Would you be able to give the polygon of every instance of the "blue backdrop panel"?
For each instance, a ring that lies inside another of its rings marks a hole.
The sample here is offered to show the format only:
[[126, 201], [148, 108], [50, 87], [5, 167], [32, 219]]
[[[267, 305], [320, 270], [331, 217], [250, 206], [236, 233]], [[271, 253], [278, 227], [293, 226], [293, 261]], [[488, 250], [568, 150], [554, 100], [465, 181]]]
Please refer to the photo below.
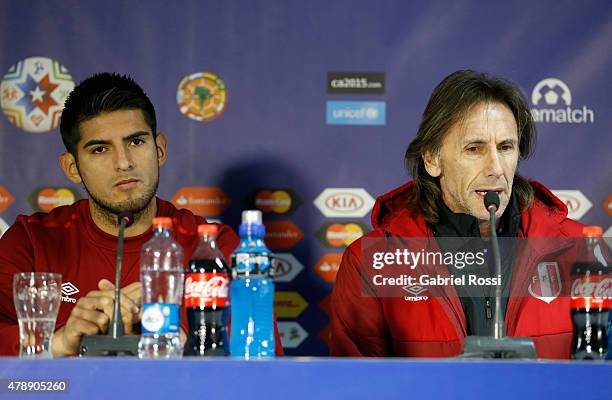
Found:
[[[539, 83], [551, 77], [562, 81], [566, 87], [542, 87], [540, 100], [531, 106], [550, 120], [538, 123], [539, 143], [533, 158], [520, 166], [521, 174], [541, 181], [553, 189], [580, 191], [592, 205], [577, 195], [566, 197], [583, 222], [610, 228], [612, 211], [607, 206], [612, 189], [612, 122], [609, 75], [612, 67], [612, 4], [604, 1], [509, 1], [504, 3], [479, 1], [432, 2], [382, 1], [191, 1], [24, 2], [0, 1], [0, 73], [4, 74], [21, 60], [36, 56], [51, 58], [67, 68], [76, 83], [98, 71], [115, 71], [132, 75], [146, 90], [157, 108], [159, 129], [169, 136], [169, 162], [162, 168], [159, 195], [170, 200], [182, 187], [221, 187], [232, 202], [219, 217], [236, 228], [247, 199], [259, 188], [286, 188], [298, 195], [303, 204], [289, 215], [269, 215], [268, 220], [291, 220], [305, 235], [290, 251], [305, 267], [292, 281], [277, 283], [278, 291], [297, 291], [309, 305], [301, 314], [282, 320], [299, 322], [309, 336], [289, 353], [323, 355], [329, 351], [319, 336], [330, 320], [320, 304], [333, 287], [314, 270], [318, 260], [326, 253], [340, 253], [342, 248], [329, 249], [314, 236], [323, 224], [334, 222], [356, 222], [369, 224], [369, 214], [362, 218], [342, 219], [326, 218], [312, 203], [325, 188], [364, 188], [374, 197], [408, 180], [403, 167], [404, 150], [415, 134], [421, 113], [434, 86], [445, 76], [456, 69], [471, 68], [504, 76], [520, 84], [529, 100]], [[17, 214], [34, 212], [28, 200], [35, 188], [70, 186], [57, 165], [57, 157], [63, 150], [57, 127], [44, 133], [31, 133], [17, 127], [6, 118], [0, 118], [0, 183], [14, 200], [7, 206], [0, 201], [0, 217], [10, 225]], [[200, 72], [211, 72], [224, 81], [229, 99], [224, 114], [205, 124], [183, 116], [177, 105], [177, 89], [183, 77]], [[327, 101], [369, 101], [386, 103], [385, 124], [372, 126], [326, 124]], [[330, 94], [327, 90], [327, 72], [384, 72], [385, 94]], [[559, 117], [568, 110], [588, 110], [585, 122], [561, 122]], [[547, 110], [552, 110], [558, 122], [553, 122]]]

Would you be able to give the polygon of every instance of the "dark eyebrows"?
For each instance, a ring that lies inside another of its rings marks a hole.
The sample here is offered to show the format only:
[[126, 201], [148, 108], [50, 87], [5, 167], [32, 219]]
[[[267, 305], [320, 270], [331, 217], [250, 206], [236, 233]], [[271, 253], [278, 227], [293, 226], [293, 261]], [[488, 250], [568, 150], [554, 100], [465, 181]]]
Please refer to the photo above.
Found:
[[515, 145], [519, 142], [518, 141], [517, 139], [506, 139], [499, 143], [499, 145], [506, 145], [510, 144]]
[[125, 142], [128, 142], [134, 139], [139, 138], [143, 138], [143, 137], [151, 135], [152, 136], [151, 132], [141, 131], [140, 131], [123, 138], [124, 143]]
[[[489, 141], [485, 139], [481, 138], [472, 138], [467, 140], [462, 143], [463, 147], [471, 145], [485, 145], [489, 143]], [[506, 139], [501, 141], [498, 145], [506, 145], [511, 144], [516, 145], [518, 142], [518, 140], [513, 138], [511, 139]]]
[[485, 139], [477, 138], [474, 138], [467, 140], [463, 143], [463, 147], [471, 145], [483, 145], [487, 144], [487, 141]]
[[[124, 142], [128, 142], [134, 139], [138, 138], [142, 138], [142, 137], [151, 135], [152, 137], [152, 132], [142, 131], [138, 131], [127, 136], [122, 139]], [[83, 148], [86, 148], [97, 145], [110, 145], [112, 141], [106, 140], [97, 139], [93, 139], [88, 141], [83, 145]]]

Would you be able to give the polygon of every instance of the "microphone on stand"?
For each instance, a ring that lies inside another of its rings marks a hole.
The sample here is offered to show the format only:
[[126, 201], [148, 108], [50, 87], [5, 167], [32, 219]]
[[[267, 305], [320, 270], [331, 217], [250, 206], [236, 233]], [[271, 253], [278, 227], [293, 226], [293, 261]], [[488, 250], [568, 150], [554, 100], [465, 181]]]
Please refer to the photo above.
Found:
[[[493, 250], [493, 256], [495, 271], [495, 277], [500, 277], [502, 273], [501, 268], [501, 260], [496, 229], [496, 221], [495, 214], [499, 207], [500, 200], [498, 194], [494, 191], [488, 191], [484, 198], [484, 204], [490, 215], [489, 220], [491, 228], [491, 239]], [[492, 336], [497, 339], [502, 338], [506, 336], [506, 330], [504, 320], [501, 314], [502, 289], [502, 285], [495, 285], [495, 304], [493, 318]]]
[[[464, 352], [458, 357], [465, 358], [494, 358], [498, 359], [509, 358], [535, 358], [536, 356], [534, 343], [532, 338], [528, 337], [507, 337], [504, 319], [501, 311], [502, 291], [502, 287], [501, 283], [495, 287], [495, 302], [492, 331], [490, 336], [467, 336], [464, 345]], [[498, 194], [493, 191], [488, 191], [484, 198], [484, 203], [485, 207], [489, 212], [489, 220], [491, 227], [491, 239], [493, 250], [493, 259], [496, 277], [501, 275], [501, 260], [496, 230], [495, 217], [495, 212], [498, 210], [500, 201]]]
[[125, 327], [120, 312], [120, 287], [123, 253], [124, 232], [126, 228], [132, 225], [134, 221], [134, 215], [130, 211], [121, 213], [118, 217], [118, 221], [120, 225], [118, 235], [118, 246], [116, 264], [115, 289], [115, 297], [113, 313], [113, 317], [109, 327], [108, 334], [115, 339], [125, 334]]
[[138, 335], [124, 336], [125, 332], [125, 328], [121, 315], [121, 298], [120, 293], [121, 275], [123, 256], [123, 246], [125, 229], [133, 224], [134, 220], [134, 216], [132, 212], [127, 211], [119, 214], [118, 219], [119, 225], [116, 267], [113, 316], [109, 326], [108, 333], [105, 335], [84, 336], [81, 341], [80, 350], [80, 356], [118, 356], [122, 355], [133, 356], [137, 356], [137, 348], [140, 337]]

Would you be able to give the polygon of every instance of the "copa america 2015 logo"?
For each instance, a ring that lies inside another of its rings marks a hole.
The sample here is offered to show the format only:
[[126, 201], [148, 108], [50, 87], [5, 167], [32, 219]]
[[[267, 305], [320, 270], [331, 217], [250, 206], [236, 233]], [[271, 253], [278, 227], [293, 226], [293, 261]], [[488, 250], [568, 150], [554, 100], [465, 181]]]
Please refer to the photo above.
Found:
[[227, 105], [228, 95], [225, 83], [219, 77], [212, 73], [208, 72], [198, 72], [185, 77], [179, 83], [177, 94], [177, 102], [180, 112], [191, 119], [202, 122], [209, 122], [219, 117], [225, 110]]
[[11, 123], [28, 132], [46, 132], [58, 126], [65, 99], [75, 86], [73, 79], [66, 68], [57, 61], [44, 57], [29, 57], [12, 66], [4, 76], [0, 85], [0, 104], [3, 111]]

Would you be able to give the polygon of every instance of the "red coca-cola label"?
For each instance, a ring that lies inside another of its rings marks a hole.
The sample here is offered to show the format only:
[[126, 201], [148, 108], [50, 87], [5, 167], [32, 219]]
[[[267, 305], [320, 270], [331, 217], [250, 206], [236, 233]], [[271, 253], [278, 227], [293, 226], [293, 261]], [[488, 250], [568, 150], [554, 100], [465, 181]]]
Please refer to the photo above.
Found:
[[225, 307], [228, 305], [229, 282], [229, 278], [227, 274], [209, 273], [192, 273], [187, 275], [185, 280], [184, 301], [185, 307]]
[[607, 275], [585, 275], [576, 278], [572, 283], [570, 292], [571, 298], [571, 306], [573, 309], [584, 308], [598, 308], [609, 309], [612, 305], [612, 279]]

